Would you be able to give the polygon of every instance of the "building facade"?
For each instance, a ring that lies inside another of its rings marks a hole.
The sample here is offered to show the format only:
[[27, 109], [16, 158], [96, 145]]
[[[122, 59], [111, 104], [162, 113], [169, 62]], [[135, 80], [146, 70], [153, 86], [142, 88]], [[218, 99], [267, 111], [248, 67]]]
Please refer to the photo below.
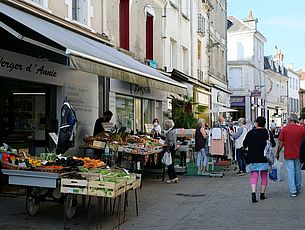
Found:
[[[34, 150], [41, 147], [49, 146], [50, 139], [48, 133], [57, 132], [61, 114], [60, 109], [66, 97], [76, 110], [78, 121], [77, 135], [75, 141], [76, 147], [83, 143], [82, 138], [86, 135], [92, 135], [93, 127], [96, 119], [107, 109], [112, 109], [115, 115], [113, 122], [132, 129], [143, 130], [144, 123], [149, 122], [156, 116], [162, 116], [163, 110], [167, 110], [167, 97], [169, 92], [181, 94], [186, 94], [186, 86], [181, 84], [162, 74], [155, 68], [149, 67], [162, 60], [154, 50], [158, 50], [156, 44], [152, 42], [158, 28], [154, 29], [154, 21], [161, 20], [161, 13], [158, 19], [152, 18], [154, 13], [150, 7], [138, 6], [143, 10], [141, 14], [144, 21], [144, 29], [130, 27], [143, 35], [145, 45], [141, 45], [142, 49], [137, 49], [122, 38], [119, 44], [125, 47], [120, 53], [121, 47], [116, 47], [117, 41], [108, 40], [111, 36], [115, 37], [107, 26], [109, 22], [102, 20], [109, 9], [105, 9], [109, 1], [71, 0], [54, 2], [48, 1], [11, 0], [1, 4], [1, 45], [0, 50], [1, 62], [14, 64], [14, 69], [7, 68], [2, 63], [0, 71], [0, 77], [1, 85], [7, 86], [0, 99], [6, 107], [0, 114], [1, 118], [1, 141], [17, 146], [17, 139], [22, 147], [32, 146]], [[124, 17], [134, 1], [122, 2], [120, 14]], [[161, 32], [157, 32], [156, 39], [161, 41]], [[130, 50], [124, 46], [130, 44]], [[135, 37], [129, 36], [130, 42]], [[143, 64], [144, 58], [148, 65]], [[138, 50], [134, 54], [131, 50]], [[119, 32], [120, 23], [117, 28]]]
[[233, 24], [228, 31], [228, 68], [229, 88], [233, 93], [230, 98], [230, 103], [232, 108], [237, 110], [238, 112], [232, 114], [234, 121], [241, 117], [245, 117], [247, 120], [252, 121], [258, 116], [265, 116], [266, 108], [266, 95], [264, 89], [265, 85], [264, 66], [264, 43], [266, 42], [266, 38], [258, 31], [257, 26], [258, 20], [254, 18], [254, 17], [251, 11], [245, 20], [241, 20], [233, 16], [229, 16], [228, 18]]
[[291, 114], [297, 114], [299, 117], [300, 113], [300, 99], [299, 95], [300, 89], [300, 81], [299, 74], [295, 71], [294, 71], [292, 66], [288, 66], [288, 79], [289, 77], [288, 86], [288, 115]]
[[[208, 77], [208, 81], [212, 88], [211, 108], [224, 107], [230, 107], [230, 103], [229, 99], [232, 92], [228, 90], [227, 62], [227, 0], [210, 0], [206, 1], [211, 5], [212, 9], [207, 12], [208, 19], [207, 40], [207, 49]], [[215, 121], [215, 115], [214, 118]]]
[[281, 52], [277, 49], [275, 56], [269, 56], [264, 58], [264, 69], [266, 81], [265, 86], [266, 99], [267, 115], [266, 114], [268, 127], [269, 127], [272, 120], [274, 120], [278, 126], [282, 126], [282, 124], [286, 122], [288, 111], [289, 100], [288, 87], [289, 78], [287, 69], [283, 65], [283, 56]]

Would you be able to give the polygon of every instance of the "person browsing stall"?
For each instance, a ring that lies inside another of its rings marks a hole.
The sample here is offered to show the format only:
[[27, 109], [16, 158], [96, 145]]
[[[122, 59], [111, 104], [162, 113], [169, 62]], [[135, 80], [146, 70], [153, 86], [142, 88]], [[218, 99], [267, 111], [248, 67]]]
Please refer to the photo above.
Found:
[[155, 118], [153, 121], [153, 127], [151, 131], [151, 134], [153, 138], [160, 138], [161, 134], [161, 126], [160, 126], [158, 118]]
[[98, 118], [95, 123], [93, 135], [94, 136], [103, 132], [105, 132], [104, 128], [102, 124], [102, 123], [106, 123], [110, 122], [111, 118], [112, 118], [113, 114], [110, 110], [108, 110], [104, 112], [102, 117]]
[[206, 123], [205, 119], [201, 118], [198, 121], [198, 125], [196, 129], [195, 136], [195, 150], [197, 153], [196, 163], [197, 165], [197, 174], [200, 175], [207, 173], [208, 156], [205, 150], [206, 143], [208, 135], [205, 129], [205, 123]]

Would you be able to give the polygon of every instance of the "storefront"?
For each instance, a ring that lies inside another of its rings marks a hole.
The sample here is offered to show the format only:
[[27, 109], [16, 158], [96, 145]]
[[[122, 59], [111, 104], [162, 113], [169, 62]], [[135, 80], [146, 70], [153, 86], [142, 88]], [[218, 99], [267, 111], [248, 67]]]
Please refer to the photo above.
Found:
[[233, 121], [237, 121], [240, 118], [245, 118], [246, 116], [246, 97], [244, 96], [231, 96], [230, 98], [231, 108], [237, 110], [237, 112], [236, 113], [232, 113], [232, 119]]
[[109, 104], [109, 108], [114, 114], [112, 121], [119, 127], [125, 127], [130, 129], [134, 131], [145, 131], [145, 124], [152, 124], [152, 120], [155, 118], [158, 118], [161, 125], [163, 124], [163, 112], [166, 112], [168, 110], [167, 106], [167, 102], [168, 92], [155, 89], [117, 80], [111, 78], [110, 83]]

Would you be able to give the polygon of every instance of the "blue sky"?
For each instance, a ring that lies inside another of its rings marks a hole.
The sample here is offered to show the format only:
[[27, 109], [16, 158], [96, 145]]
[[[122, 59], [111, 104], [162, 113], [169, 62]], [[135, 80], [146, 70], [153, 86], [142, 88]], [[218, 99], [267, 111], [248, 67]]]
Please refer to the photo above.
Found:
[[291, 0], [287, 2], [279, 0], [228, 0], [228, 16], [230, 15], [238, 17], [239, 19], [243, 19], [247, 17], [250, 10], [252, 10], [254, 17], [258, 19], [258, 30], [266, 37], [267, 41], [265, 44], [265, 56], [273, 55], [275, 51], [275, 46], [282, 50], [284, 57], [284, 65], [286, 66], [291, 63], [294, 65], [294, 71], [304, 67], [305, 67], [305, 0]]

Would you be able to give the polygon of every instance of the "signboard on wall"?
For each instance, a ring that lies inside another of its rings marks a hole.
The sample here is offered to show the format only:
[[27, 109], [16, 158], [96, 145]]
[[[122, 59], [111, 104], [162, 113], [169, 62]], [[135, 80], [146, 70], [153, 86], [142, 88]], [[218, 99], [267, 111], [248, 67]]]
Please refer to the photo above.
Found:
[[68, 68], [65, 66], [54, 63], [47, 60], [35, 58], [25, 55], [1, 49], [0, 50], [0, 76], [5, 77], [22, 80], [36, 82], [62, 86], [67, 78], [67, 74]]
[[245, 106], [245, 97], [243, 96], [232, 96], [230, 97], [231, 107], [240, 107]]

